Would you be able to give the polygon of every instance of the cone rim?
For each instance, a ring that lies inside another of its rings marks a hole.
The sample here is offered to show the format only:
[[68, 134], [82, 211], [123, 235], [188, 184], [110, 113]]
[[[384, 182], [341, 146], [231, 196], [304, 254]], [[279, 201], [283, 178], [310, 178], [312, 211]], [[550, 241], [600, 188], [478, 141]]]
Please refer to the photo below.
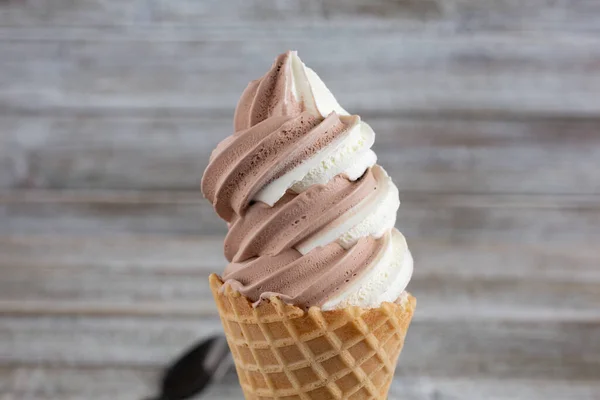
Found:
[[333, 313], [342, 311], [344, 312], [349, 311], [353, 314], [360, 314], [370, 311], [383, 308], [399, 308], [408, 313], [413, 314], [416, 308], [417, 300], [410, 292], [404, 291], [401, 297], [405, 297], [401, 301], [391, 302], [383, 302], [377, 307], [371, 307], [349, 306], [337, 309], [329, 310], [323, 310], [317, 306], [312, 306], [307, 310], [295, 305], [287, 303], [277, 296], [272, 296], [267, 299], [263, 299], [256, 307], [253, 301], [246, 297], [238, 291], [234, 289], [229, 285], [226, 285], [219, 275], [212, 273], [209, 277], [209, 281], [211, 289], [215, 295], [223, 295], [236, 298], [240, 297], [246, 300], [249, 306], [255, 309], [260, 310], [267, 307], [271, 303], [281, 304], [288, 309], [294, 309], [293, 315], [300, 317], [306, 314], [317, 313]]

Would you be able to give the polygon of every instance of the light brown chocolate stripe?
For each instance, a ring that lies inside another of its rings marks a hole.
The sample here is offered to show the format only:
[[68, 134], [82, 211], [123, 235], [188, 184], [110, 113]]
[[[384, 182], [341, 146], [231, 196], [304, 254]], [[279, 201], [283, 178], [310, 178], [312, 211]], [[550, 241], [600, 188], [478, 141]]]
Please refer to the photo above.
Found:
[[273, 295], [277, 295], [284, 301], [307, 309], [312, 306], [320, 306], [333, 296], [338, 294], [342, 291], [356, 279], [371, 268], [388, 244], [390, 236], [385, 234], [380, 240], [371, 237], [361, 238], [351, 249], [346, 250], [336, 243], [332, 243], [324, 247], [318, 248], [303, 256], [297, 251], [293, 249], [288, 249], [274, 256], [261, 256], [242, 263], [232, 263], [228, 265], [222, 279], [245, 296], [256, 301], [260, 299], [267, 299]]
[[230, 136], [220, 142], [211, 155], [209, 164], [204, 173], [202, 181], [202, 191], [204, 195], [211, 203], [215, 204], [216, 200], [216, 193], [219, 188], [224, 175], [242, 158], [252, 153], [257, 143], [261, 142], [266, 136], [279, 129], [285, 122], [289, 121], [290, 117], [284, 116], [271, 118], [256, 126], [240, 134]]
[[[334, 113], [323, 119], [316, 117], [305, 112], [280, 124], [282, 116], [270, 118], [249, 129], [244, 133], [235, 136], [217, 149], [213, 154], [204, 176], [202, 188], [205, 195], [213, 204], [217, 213], [229, 223], [235, 214], [243, 216], [252, 197], [263, 187], [311, 157], [332, 142], [348, 134], [352, 121], [347, 119], [342, 120]], [[279, 126], [271, 132], [267, 130]]]
[[243, 217], [235, 217], [230, 225], [228, 234], [225, 240], [225, 255], [229, 261], [239, 262], [256, 256], [277, 254], [287, 248], [291, 248], [360, 203], [368, 197], [377, 196], [377, 190], [380, 186], [376, 180], [370, 168], [361, 179], [352, 182], [341, 176], [337, 176], [326, 185], [316, 185], [311, 187], [306, 191], [298, 195], [289, 192], [272, 207], [259, 203], [253, 205]]
[[297, 102], [293, 94], [286, 85], [290, 84], [287, 73], [290, 67], [290, 60], [289, 53], [285, 53], [277, 57], [270, 70], [261, 78], [250, 83], [243, 93], [236, 108], [234, 119], [234, 131], [236, 132], [247, 129], [273, 116], [292, 116], [300, 114], [303, 110], [303, 105]]

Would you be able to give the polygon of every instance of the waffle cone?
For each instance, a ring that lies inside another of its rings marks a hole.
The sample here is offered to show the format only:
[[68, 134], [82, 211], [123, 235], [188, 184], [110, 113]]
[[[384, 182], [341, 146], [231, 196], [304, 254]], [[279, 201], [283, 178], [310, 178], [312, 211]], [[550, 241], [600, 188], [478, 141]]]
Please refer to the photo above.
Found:
[[324, 312], [315, 306], [306, 311], [283, 302], [276, 296], [254, 308], [249, 300], [223, 283], [215, 273], [210, 278], [210, 283], [223, 325], [229, 346], [233, 354], [240, 383], [247, 400], [263, 400], [274, 399], [285, 400], [370, 399], [379, 400], [386, 399], [395, 369], [416, 304], [416, 299], [410, 295], [401, 303], [383, 303], [379, 308], [367, 309], [352, 307]]

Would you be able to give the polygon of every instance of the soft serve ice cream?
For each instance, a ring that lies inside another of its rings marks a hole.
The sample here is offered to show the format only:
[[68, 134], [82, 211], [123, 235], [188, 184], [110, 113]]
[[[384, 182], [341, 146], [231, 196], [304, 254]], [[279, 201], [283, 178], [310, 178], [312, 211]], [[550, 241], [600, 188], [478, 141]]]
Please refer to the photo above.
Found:
[[312, 306], [330, 310], [353, 306], [371, 308], [402, 299], [413, 270], [413, 260], [404, 237], [394, 226], [400, 202], [397, 189], [383, 168], [376, 164], [377, 156], [372, 150], [375, 134], [368, 124], [344, 110], [314, 71], [304, 65], [294, 51], [278, 56], [267, 75], [248, 84], [237, 106], [234, 119], [234, 134], [222, 141], [213, 152], [202, 181], [202, 190], [220, 217], [227, 221], [229, 229], [225, 242], [225, 255], [229, 262], [222, 277], [224, 282], [257, 304], [275, 295], [287, 303], [307, 309]]

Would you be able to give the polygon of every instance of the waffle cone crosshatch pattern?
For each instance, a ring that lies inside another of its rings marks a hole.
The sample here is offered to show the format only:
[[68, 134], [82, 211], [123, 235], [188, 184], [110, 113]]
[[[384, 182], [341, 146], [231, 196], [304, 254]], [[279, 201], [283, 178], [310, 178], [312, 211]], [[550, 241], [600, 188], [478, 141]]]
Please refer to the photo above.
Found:
[[247, 399], [325, 400], [330, 399], [385, 399], [394, 375], [395, 369], [416, 304], [416, 299], [410, 295], [397, 303], [383, 303], [379, 308], [367, 309], [352, 307], [331, 311], [322, 311], [315, 306], [307, 311], [284, 303], [278, 298], [274, 297], [256, 307], [246, 298], [223, 284], [219, 277], [213, 273], [210, 278], [210, 284], [235, 362], [239, 380]]

